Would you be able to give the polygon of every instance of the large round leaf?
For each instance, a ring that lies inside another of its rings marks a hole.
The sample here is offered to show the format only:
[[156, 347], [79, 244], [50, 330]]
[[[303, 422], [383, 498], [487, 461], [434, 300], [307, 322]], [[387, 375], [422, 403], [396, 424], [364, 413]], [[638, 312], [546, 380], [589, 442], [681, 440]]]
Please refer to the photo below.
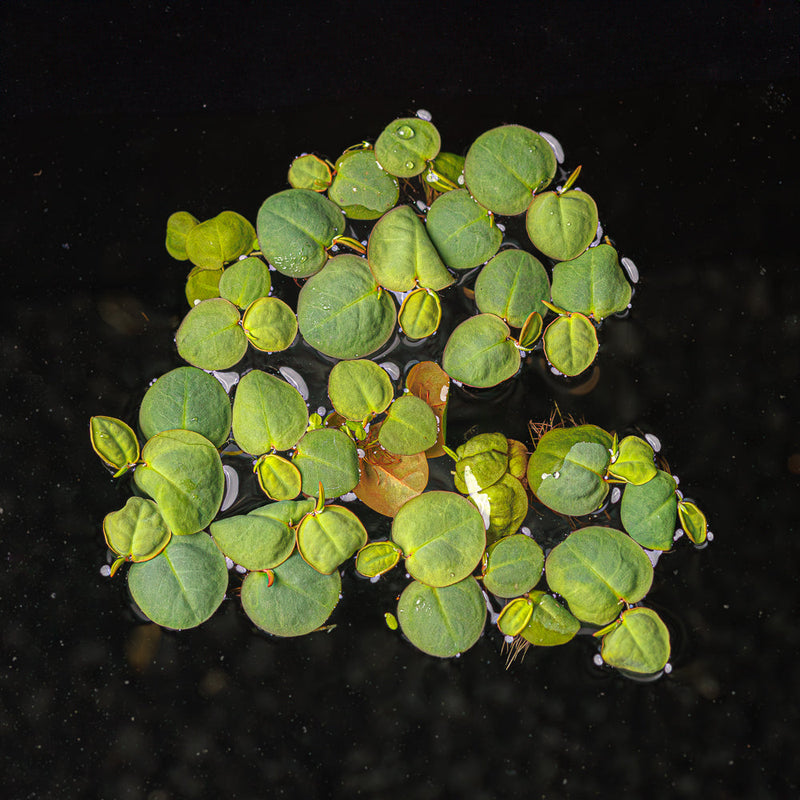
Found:
[[331, 184], [332, 178], [331, 169], [327, 163], [313, 154], [305, 154], [294, 159], [288, 173], [288, 181], [293, 188], [312, 190], [316, 192], [325, 192]]
[[139, 424], [143, 434], [149, 439], [157, 433], [168, 430], [179, 429], [193, 430], [212, 442], [216, 447], [220, 447], [227, 441], [231, 426], [231, 406], [230, 399], [219, 381], [211, 375], [194, 367], [180, 367], [163, 375], [149, 388], [142, 401], [139, 412]]
[[413, 580], [403, 592], [399, 600], [397, 617], [403, 632], [415, 647], [431, 655], [444, 658], [453, 657], [467, 650], [475, 644], [484, 628], [487, 610], [481, 590], [476, 580], [470, 576], [452, 585], [444, 587], [433, 587]]
[[526, 226], [529, 237], [536, 248], [549, 257], [562, 261], [574, 258], [584, 251], [592, 242], [596, 235], [598, 223], [598, 214], [595, 202], [587, 193], [575, 190], [569, 190], [563, 193], [547, 192], [535, 197], [528, 210], [526, 218]]
[[384, 448], [391, 453], [399, 455], [412, 455], [426, 451], [436, 443], [437, 435], [437, 419], [430, 407], [422, 400], [410, 393], [396, 399], [389, 409], [388, 414], [379, 431], [379, 441]]
[[543, 339], [545, 354], [552, 365], [563, 374], [569, 376], [576, 376], [589, 367], [594, 360], [599, 346], [595, 329], [590, 320], [580, 313], [558, 316], [545, 330]]
[[659, 672], [666, 666], [670, 653], [670, 639], [668, 629], [655, 611], [644, 607], [630, 608], [623, 612], [617, 625], [602, 638], [601, 655], [606, 663], [617, 668], [640, 674], [651, 674]]
[[270, 573], [263, 572], [250, 572], [242, 583], [241, 600], [245, 613], [260, 628], [274, 635], [286, 637], [303, 635], [312, 632], [325, 623], [338, 602], [341, 588], [341, 578], [336, 571], [327, 576], [316, 571], [303, 560], [299, 553], [295, 553]]
[[207, 620], [216, 610], [224, 598], [228, 582], [228, 575], [224, 557], [208, 535], [201, 532], [192, 535], [172, 538], [164, 551], [153, 559], [142, 563], [133, 564], [128, 574], [128, 582], [132, 597], [144, 614], [158, 625], [174, 629], [192, 628]]
[[676, 527], [677, 507], [676, 482], [668, 472], [659, 469], [655, 476], [647, 482], [640, 485], [628, 484], [625, 488], [620, 506], [621, 521], [624, 528], [637, 543], [649, 549], [666, 551], [671, 548]]
[[327, 248], [331, 246], [334, 237], [343, 233], [345, 225], [344, 215], [340, 208], [328, 199], [309, 189], [288, 189], [270, 196], [263, 202], [257, 217], [258, 240], [263, 254], [278, 272], [297, 278], [307, 277], [319, 271], [327, 262]]
[[411, 290], [416, 285], [435, 290], [440, 290], [451, 284], [454, 278], [444, 265], [423, 224], [410, 206], [402, 205], [388, 212], [374, 225], [369, 238], [367, 255], [370, 268], [379, 284], [389, 290], [403, 292]]
[[484, 208], [477, 204], [466, 190], [461, 189], [447, 192], [438, 197], [432, 204], [427, 216], [427, 232], [445, 264], [454, 269], [468, 269], [482, 264], [496, 253], [502, 240], [502, 233], [493, 222], [491, 217]]
[[482, 388], [494, 386], [511, 377], [517, 372], [520, 366], [520, 354], [511, 338], [508, 326], [498, 317], [493, 314], [480, 314], [468, 318], [454, 329], [447, 342], [442, 359], [442, 367], [452, 379], [471, 386]]
[[227, 263], [254, 250], [255, 231], [251, 223], [240, 215], [232, 211], [224, 211], [215, 217], [191, 227], [186, 234], [185, 245], [186, 254], [192, 263], [204, 269], [220, 269]]
[[405, 504], [396, 515], [392, 527], [391, 539], [403, 550], [407, 570], [413, 578], [431, 586], [446, 586], [458, 582], [471, 573], [480, 561], [485, 547], [486, 539], [482, 518], [474, 506], [461, 496], [451, 492], [433, 491], [424, 493]]
[[171, 533], [155, 502], [136, 496], [128, 499], [124, 507], [117, 511], [109, 513], [103, 521], [104, 536], [109, 548], [117, 555], [135, 562], [146, 561], [156, 556], [165, 548], [171, 537]]
[[257, 299], [268, 295], [271, 287], [271, 279], [269, 271], [263, 261], [254, 255], [231, 264], [224, 272], [219, 281], [219, 295], [233, 303], [240, 308], [244, 309]]
[[275, 501], [292, 500], [300, 493], [302, 483], [299, 471], [292, 462], [273, 453], [261, 456], [255, 466], [255, 470], [259, 485], [266, 495]]
[[134, 480], [139, 488], [157, 502], [162, 515], [171, 531], [179, 535], [191, 534], [203, 529], [214, 519], [222, 501], [225, 480], [219, 453], [212, 443], [199, 434], [186, 430], [172, 430], [156, 434], [145, 445], [142, 452], [142, 463], [135, 469]]
[[228, 517], [211, 524], [210, 531], [217, 545], [225, 556], [249, 570], [263, 570], [273, 568], [285, 561], [293, 551], [295, 542], [295, 532], [283, 521], [260, 514], [252, 513]]
[[334, 408], [339, 414], [349, 420], [361, 422], [374, 415], [385, 411], [391, 402], [394, 394], [394, 388], [386, 371], [372, 361], [362, 359], [339, 361], [330, 371], [328, 382], [328, 393]]
[[479, 310], [484, 313], [492, 313], [502, 318], [512, 327], [521, 328], [532, 313], [537, 312], [542, 316], [546, 315], [547, 309], [543, 302], [550, 299], [550, 286], [548, 276], [541, 262], [525, 250], [506, 249], [496, 255], [482, 269], [475, 283], [475, 300]]
[[544, 555], [540, 546], [530, 537], [523, 534], [515, 534], [500, 539], [487, 550], [487, 564], [483, 579], [486, 589], [499, 597], [505, 598], [518, 597], [530, 591], [541, 579], [544, 562]]
[[358, 454], [354, 443], [346, 434], [337, 429], [324, 429], [310, 430], [300, 441], [292, 461], [300, 471], [302, 479], [302, 492], [309, 496], [318, 497], [320, 481], [326, 498], [338, 497], [354, 489], [359, 480]]
[[650, 589], [653, 576], [652, 564], [643, 550], [629, 536], [613, 528], [591, 526], [572, 533], [548, 555], [545, 565], [547, 582], [551, 589], [564, 597], [571, 611], [578, 619], [600, 625], [608, 624], [618, 615], [624, 603], [635, 603], [642, 599]]
[[298, 328], [297, 320], [293, 311], [286, 303], [276, 297], [260, 297], [251, 303], [244, 313], [242, 320], [242, 327], [249, 341], [259, 350], [269, 352], [279, 352], [289, 348], [296, 338]]
[[301, 395], [292, 385], [281, 379], [260, 370], [253, 370], [242, 377], [237, 387], [233, 407], [232, 423], [234, 439], [241, 449], [248, 453], [261, 454], [274, 450], [287, 450], [297, 443], [305, 431], [308, 424], [308, 410]]
[[198, 303], [186, 315], [176, 333], [176, 341], [178, 352], [186, 361], [195, 366], [207, 370], [225, 370], [239, 362], [247, 350], [247, 339], [241, 327], [239, 310], [230, 302], [221, 298], [213, 298]]
[[581, 313], [599, 320], [611, 315], [625, 310], [630, 302], [632, 290], [622, 271], [616, 250], [609, 245], [601, 244], [589, 249], [574, 259], [556, 264], [553, 269], [552, 296], [553, 303], [568, 311]]
[[307, 342], [324, 354], [341, 359], [359, 358], [377, 350], [388, 340], [395, 328], [396, 312], [391, 295], [378, 286], [364, 259], [348, 254], [332, 258], [323, 271], [309, 280], [300, 291], [297, 308], [297, 314], [300, 331]]
[[349, 218], [370, 220], [376, 219], [395, 205], [399, 196], [399, 188], [397, 180], [381, 168], [371, 150], [358, 150], [346, 154], [337, 164], [337, 173], [328, 191], [328, 197], [345, 211]]
[[503, 215], [514, 215], [522, 213], [529, 205], [533, 193], [547, 186], [555, 175], [556, 161], [553, 151], [547, 141], [530, 129], [517, 125], [505, 125], [486, 132], [477, 138], [468, 151], [464, 166], [464, 176], [467, 187], [478, 202], [495, 213]]
[[384, 129], [375, 144], [375, 156], [383, 168], [392, 175], [403, 178], [409, 178], [419, 174], [425, 169], [426, 162], [435, 158], [439, 151], [441, 142], [439, 132], [431, 122], [414, 117], [396, 119]]
[[346, 508], [340, 506], [328, 505], [318, 512], [307, 515], [300, 524], [297, 530], [297, 538], [298, 550], [306, 562], [319, 572], [326, 574], [331, 573], [367, 543], [367, 532], [358, 517]]
[[550, 431], [542, 436], [528, 462], [527, 475], [529, 487], [540, 501], [558, 513], [574, 516], [588, 514], [599, 508], [608, 492], [608, 485], [604, 478], [610, 460], [611, 437], [604, 431], [594, 426], [585, 425], [568, 428], [558, 428]]

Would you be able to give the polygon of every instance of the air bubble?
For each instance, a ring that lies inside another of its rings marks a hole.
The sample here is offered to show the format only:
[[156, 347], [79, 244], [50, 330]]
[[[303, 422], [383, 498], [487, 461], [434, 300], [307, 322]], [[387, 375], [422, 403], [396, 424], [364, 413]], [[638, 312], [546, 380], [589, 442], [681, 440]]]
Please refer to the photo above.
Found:
[[421, 119], [429, 122], [432, 120], [432, 116], [431, 112], [425, 109], [417, 109], [416, 116]]
[[611, 494], [611, 503], [616, 504], [620, 499], [622, 495], [622, 490], [618, 487], [613, 487]]
[[212, 371], [211, 374], [221, 383], [227, 394], [237, 384], [240, 378], [238, 373], [230, 371]]
[[100, 574], [104, 577], [111, 577], [111, 565], [105, 564], [100, 567]]
[[655, 435], [651, 433], [647, 433], [644, 437], [656, 453], [660, 452], [662, 446], [660, 440]]
[[598, 667], [602, 667], [604, 662], [603, 661], [602, 656], [599, 654], [595, 654], [593, 658], [593, 663]]
[[627, 257], [624, 257], [619, 261], [625, 270], [632, 283], [636, 284], [639, 280], [639, 272], [637, 267], [631, 259]]
[[304, 401], [308, 401], [309, 393], [307, 384], [303, 377], [297, 371], [290, 367], [283, 366], [279, 368], [279, 372], [286, 381], [297, 389]]
[[407, 125], [403, 125], [398, 128], [396, 132], [397, 136], [403, 139], [409, 139], [413, 138], [415, 134], [413, 129]]
[[557, 161], [559, 164], [563, 163], [565, 156], [562, 146], [558, 140], [553, 135], [546, 132], [540, 131], [539, 135], [547, 141], [553, 151]]
[[396, 363], [390, 361], [380, 362], [379, 366], [386, 371], [389, 376], [395, 381], [399, 380], [400, 376], [400, 369]]
[[320, 417], [324, 417], [326, 415], [327, 411], [325, 407], [320, 405], [317, 409], [317, 413], [318, 413]]

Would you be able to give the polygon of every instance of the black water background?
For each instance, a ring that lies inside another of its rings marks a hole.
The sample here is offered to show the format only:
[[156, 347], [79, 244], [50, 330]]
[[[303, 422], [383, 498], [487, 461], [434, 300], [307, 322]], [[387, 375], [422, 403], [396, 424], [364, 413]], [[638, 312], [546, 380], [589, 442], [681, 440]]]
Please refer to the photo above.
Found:
[[[613, 24], [580, 40], [564, 20], [538, 30], [486, 24], [493, 46], [464, 57], [441, 37], [442, 65], [415, 43], [403, 54], [410, 73], [381, 92], [364, 71], [389, 81], [391, 70], [376, 57], [292, 63], [280, 46], [264, 59], [269, 97], [230, 64], [248, 63], [217, 46], [218, 84], [200, 61], [192, 22], [119, 33], [103, 19], [104, 42], [76, 3], [51, 24], [32, 25], [30, 2], [8, 16], [26, 35], [13, 43], [5, 27], [3, 162], [10, 177], [2, 221], [3, 296], [2, 515], [2, 779], [11, 797], [262, 797], [397, 797], [588, 797], [612, 787], [633, 797], [791, 797], [797, 789], [797, 466], [797, 383], [800, 324], [796, 254], [797, 50], [785, 37], [798, 18], [755, 5], [717, 24], [701, 10], [685, 42], [661, 17], [666, 39], [628, 40]], [[672, 675], [654, 684], [636, 684], [593, 667], [590, 650], [581, 645], [530, 653], [506, 672], [496, 638], [487, 637], [460, 659], [444, 662], [422, 656], [383, 626], [380, 591], [368, 584], [350, 582], [331, 633], [280, 643], [256, 636], [232, 601], [199, 630], [152, 638], [127, 609], [124, 582], [101, 579], [100, 520], [124, 501], [86, 446], [90, 414], [124, 415], [147, 382], [176, 364], [171, 336], [182, 313], [183, 269], [163, 254], [163, 220], [182, 207], [202, 218], [229, 206], [252, 218], [264, 196], [284, 186], [289, 159], [305, 149], [332, 155], [417, 107], [429, 107], [447, 145], [458, 150], [495, 123], [516, 122], [555, 133], [598, 203], [605, 226], [642, 273], [630, 320], [604, 326], [598, 388], [584, 398], [553, 391], [560, 408], [611, 428], [637, 424], [661, 437], [670, 466], [709, 515], [716, 541], [702, 553], [683, 548], [660, 563], [650, 600], [669, 623], [675, 644]], [[526, 67], [532, 40], [547, 42], [539, 64], [562, 60], [527, 93], [513, 84]], [[709, 36], [706, 53], [689, 49], [703, 31]]]

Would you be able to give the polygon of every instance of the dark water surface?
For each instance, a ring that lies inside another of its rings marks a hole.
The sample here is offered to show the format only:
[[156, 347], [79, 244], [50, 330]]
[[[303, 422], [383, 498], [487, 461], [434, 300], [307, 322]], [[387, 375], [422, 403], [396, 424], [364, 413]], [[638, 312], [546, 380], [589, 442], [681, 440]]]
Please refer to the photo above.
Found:
[[[796, 190], [798, 83], [760, 81], [615, 89], [535, 102], [510, 95], [377, 97], [358, 103], [317, 103], [260, 113], [75, 114], [20, 117], [6, 127], [11, 201], [3, 211], [2, 530], [2, 765], [9, 797], [253, 798], [266, 797], [548, 797], [758, 798], [791, 797], [798, 791], [797, 514], [800, 451], [797, 381], [800, 347]], [[263, 198], [282, 187], [291, 157], [313, 149], [331, 157], [420, 106], [431, 110], [447, 150], [463, 151], [480, 132], [506, 121], [557, 135], [571, 166], [582, 164], [581, 186], [595, 196], [605, 228], [642, 273], [629, 320], [611, 320], [602, 330], [597, 388], [582, 396], [534, 374], [518, 400], [536, 416], [552, 405], [609, 429], [653, 431], [682, 487], [706, 512], [716, 539], [702, 552], [683, 545], [660, 560], [648, 602], [665, 618], [673, 638], [672, 673], [653, 684], [632, 682], [592, 664], [592, 644], [582, 641], [550, 650], [531, 650], [507, 671], [496, 635], [487, 635], [459, 659], [443, 661], [423, 655], [386, 628], [382, 617], [392, 598], [368, 582], [348, 580], [330, 632], [280, 642], [256, 634], [233, 599], [196, 631], [165, 633], [136, 619], [128, 606], [124, 578], [103, 579], [102, 517], [125, 500], [90, 450], [87, 431], [91, 414], [130, 415], [148, 382], [179, 363], [171, 338], [184, 306], [185, 265], [172, 261], [162, 248], [165, 217], [182, 208], [203, 219], [231, 207], [253, 220]]]

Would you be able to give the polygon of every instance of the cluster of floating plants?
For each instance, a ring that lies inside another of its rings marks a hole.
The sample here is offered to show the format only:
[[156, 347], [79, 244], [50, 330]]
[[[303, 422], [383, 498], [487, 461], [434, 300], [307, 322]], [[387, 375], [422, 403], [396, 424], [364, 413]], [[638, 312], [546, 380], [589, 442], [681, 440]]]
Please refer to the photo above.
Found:
[[262, 630], [281, 637], [304, 635], [324, 627], [342, 595], [342, 576], [352, 571], [373, 581], [387, 573], [406, 583], [386, 621], [426, 654], [450, 658], [470, 648], [483, 633], [488, 618], [512, 647], [563, 645], [582, 631], [599, 638], [603, 661], [628, 673], [657, 674], [669, 662], [669, 632], [655, 611], [640, 604], [650, 589], [658, 553], [673, 548], [677, 523], [690, 541], [701, 546], [707, 537], [705, 516], [681, 494], [645, 437], [616, 435], [589, 424], [532, 422], [530, 444], [504, 436], [502, 421], [460, 442], [447, 441], [447, 413], [451, 390], [479, 405], [481, 390], [515, 380], [534, 352], [564, 377], [582, 374], [597, 358], [599, 322], [628, 309], [633, 291], [615, 249], [602, 234], [595, 202], [560, 165], [564, 157], [556, 139], [509, 124], [486, 132], [461, 156], [440, 151], [440, 135], [426, 114], [392, 121], [375, 141], [350, 148], [333, 163], [310, 153], [294, 159], [289, 170], [290, 187], [265, 199], [255, 225], [231, 210], [202, 222], [182, 210], [168, 219], [166, 247], [172, 257], [192, 263], [185, 289], [190, 308], [176, 333], [177, 352], [187, 363], [156, 379], [144, 394], [135, 427], [112, 417], [91, 418], [91, 444], [116, 477], [132, 474], [132, 497], [102, 522], [112, 575], [127, 561], [129, 594], [143, 614], [158, 625], [181, 630], [207, 621], [227, 596], [239, 594], [245, 614]]

